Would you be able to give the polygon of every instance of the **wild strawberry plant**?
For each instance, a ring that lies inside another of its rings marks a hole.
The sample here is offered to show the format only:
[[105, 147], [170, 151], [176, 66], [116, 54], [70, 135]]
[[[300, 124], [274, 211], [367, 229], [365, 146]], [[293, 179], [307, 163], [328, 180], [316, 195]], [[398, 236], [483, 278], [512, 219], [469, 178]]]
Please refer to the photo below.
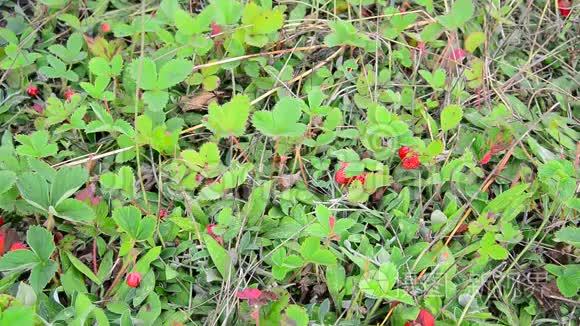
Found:
[[579, 163], [577, 56], [578, 7], [574, 1], [425, 0], [409, 1], [355, 0], [321, 1], [221, 0], [199, 1], [164, 0], [151, 2], [41, 0], [0, 2], [3, 20], [0, 29], [0, 325], [377, 325], [528, 325], [544, 323], [573, 324], [578, 318], [579, 281], [578, 180]]

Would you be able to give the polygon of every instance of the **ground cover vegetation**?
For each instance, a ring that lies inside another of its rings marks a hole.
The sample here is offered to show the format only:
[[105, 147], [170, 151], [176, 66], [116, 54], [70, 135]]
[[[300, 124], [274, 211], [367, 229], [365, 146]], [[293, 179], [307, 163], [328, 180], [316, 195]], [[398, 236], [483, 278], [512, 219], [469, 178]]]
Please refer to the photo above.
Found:
[[579, 2], [568, 0], [279, 0], [85, 0], [0, 1], [0, 276], [0, 325], [577, 325], [580, 287], [578, 169], [580, 164], [578, 78]]

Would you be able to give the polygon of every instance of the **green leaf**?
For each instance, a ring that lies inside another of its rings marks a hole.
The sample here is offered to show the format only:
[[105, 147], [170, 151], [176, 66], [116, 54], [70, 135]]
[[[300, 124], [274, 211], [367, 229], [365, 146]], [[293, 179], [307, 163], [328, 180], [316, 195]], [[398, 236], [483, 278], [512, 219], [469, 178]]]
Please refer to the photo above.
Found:
[[336, 263], [336, 256], [329, 250], [325, 249], [321, 249], [314, 252], [314, 253], [309, 259], [309, 261], [316, 264], [328, 266], [335, 265]]
[[0, 259], [0, 271], [4, 272], [15, 271], [21, 271], [30, 269], [35, 266], [40, 262], [38, 257], [33, 251], [29, 250], [18, 250], [14, 251], [10, 251], [3, 255]]
[[307, 314], [306, 309], [298, 305], [289, 305], [286, 310], [286, 318], [290, 320], [287, 325], [303, 326], [307, 326], [309, 321], [308, 312]]
[[468, 52], [473, 53], [479, 46], [485, 42], [485, 33], [481, 32], [474, 32], [470, 34], [469, 34], [465, 41], [465, 48]]
[[141, 220], [136, 236], [136, 240], [141, 241], [148, 239], [152, 237], [155, 230], [156, 224], [156, 220], [155, 218], [151, 216], [147, 216]]
[[233, 0], [214, 0], [210, 3], [210, 7], [214, 14], [214, 19], [216, 24], [221, 25], [231, 25], [236, 24], [239, 20], [241, 16], [242, 12], [242, 5], [240, 2]]
[[332, 30], [332, 32], [325, 37], [324, 41], [327, 46], [332, 47], [340, 45], [348, 45], [358, 47], [365, 48], [372, 42], [368, 37], [357, 30], [352, 23], [347, 21], [341, 20], [333, 21], [327, 23]]
[[30, 156], [36, 158], [42, 158], [50, 156], [54, 156], [57, 152], [58, 148], [56, 144], [49, 144], [49, 135], [48, 131], [44, 130], [39, 130], [41, 131], [36, 131], [30, 135], [16, 135], [15, 138], [22, 144], [16, 148], [18, 154], [25, 156]]
[[19, 176], [17, 183], [17, 186], [23, 198], [30, 204], [42, 210], [46, 211], [50, 205], [49, 190], [49, 184], [40, 174], [27, 172]]
[[434, 89], [441, 89], [444, 87], [445, 83], [446, 75], [444, 70], [440, 68], [435, 71], [435, 72], [431, 73], [425, 70], [420, 70], [419, 73], [431, 86]]
[[563, 272], [557, 279], [557, 284], [558, 288], [563, 295], [568, 298], [571, 298], [577, 295], [577, 294], [580, 289], [580, 265], [576, 264], [565, 265]]
[[392, 301], [404, 303], [412, 306], [416, 304], [415, 301], [411, 295], [405, 291], [401, 289], [392, 289], [394, 290], [390, 290], [385, 293], [384, 298], [390, 300], [388, 301]]
[[0, 324], [8, 326], [9, 325], [20, 325], [25, 326], [32, 325], [36, 325], [36, 321], [35, 312], [33, 306], [16, 305], [12, 305], [3, 310], [2, 315], [0, 318]]
[[42, 227], [38, 226], [31, 226], [27, 232], [27, 242], [30, 247], [34, 251], [41, 261], [47, 261], [51, 256], [56, 248], [54, 242], [53, 237], [49, 231]]
[[74, 256], [71, 252], [67, 251], [66, 254], [69, 259], [76, 269], [87, 277], [97, 285], [101, 285], [101, 280], [84, 264], [78, 258]]
[[99, 76], [109, 76], [111, 73], [111, 69], [109, 63], [105, 58], [99, 57], [93, 57], [89, 62], [89, 69], [94, 75]]
[[243, 25], [248, 26], [252, 34], [269, 34], [278, 31], [283, 25], [284, 20], [283, 9], [278, 7], [272, 10], [260, 7], [255, 2], [248, 2], [243, 10], [242, 23]]
[[64, 167], [58, 170], [51, 184], [51, 205], [56, 207], [64, 200], [76, 192], [88, 179], [88, 172], [82, 167], [78, 166], [76, 167]]
[[157, 69], [154, 61], [150, 58], [144, 57], [136, 60], [132, 63], [130, 69], [132, 78], [136, 81], [139, 87], [145, 90], [151, 90], [156, 89], [158, 77], [157, 76]]
[[159, 78], [157, 82], [157, 89], [166, 89], [176, 85], [184, 80], [192, 73], [193, 65], [191, 61], [183, 59], [174, 59], [165, 63], [161, 68], [159, 72]]
[[315, 237], [309, 237], [305, 239], [301, 245], [300, 250], [301, 255], [307, 260], [310, 260], [315, 253], [319, 250], [320, 246], [320, 239]]
[[29, 282], [33, 289], [38, 293], [40, 293], [48, 283], [53, 276], [56, 272], [58, 268], [58, 264], [53, 261], [47, 261], [45, 262], [41, 262], [32, 268], [31, 273], [29, 278]]
[[216, 136], [218, 138], [222, 138], [232, 136], [238, 137], [244, 134], [251, 107], [249, 98], [245, 95], [235, 95], [231, 101], [221, 106], [214, 102], [209, 105], [208, 110], [207, 126]]
[[258, 111], [254, 113], [252, 124], [264, 135], [272, 137], [298, 137], [304, 134], [307, 125], [297, 122], [302, 114], [302, 110], [305, 106], [304, 102], [298, 99], [287, 97], [283, 97], [277, 102], [272, 111]]
[[73, 222], [84, 223], [88, 223], [92, 221], [95, 217], [95, 213], [93, 209], [85, 203], [78, 200], [69, 198], [64, 200], [56, 207], [52, 213], [59, 217]]
[[206, 247], [215, 266], [224, 279], [228, 278], [230, 274], [230, 269], [232, 264], [231, 259], [226, 249], [225, 249], [215, 240], [211, 236], [204, 234], [203, 236]]
[[133, 206], [128, 206], [122, 207], [115, 208], [113, 212], [112, 217], [120, 229], [130, 235], [133, 239], [137, 239], [138, 237], [141, 220], [141, 213], [139, 209]]
[[167, 91], [157, 90], [153, 90], [144, 92], [142, 97], [143, 101], [147, 104], [150, 110], [154, 112], [159, 112], [163, 111], [169, 100], [169, 94]]
[[439, 23], [445, 27], [450, 30], [454, 30], [462, 27], [470, 20], [474, 13], [474, 8], [472, 0], [456, 0], [452, 7], [450, 11], [447, 15], [438, 17]]
[[390, 263], [384, 263], [380, 266], [379, 271], [375, 274], [375, 278], [379, 283], [383, 292], [391, 290], [394, 286], [398, 278], [398, 273], [397, 268], [394, 263], [388, 262]]
[[554, 240], [560, 242], [564, 242], [574, 246], [574, 247], [579, 248], [580, 248], [580, 228], [579, 228], [575, 226], [569, 226], [561, 229], [556, 232], [555, 235]]
[[0, 195], [4, 193], [12, 188], [16, 182], [17, 178], [16, 174], [14, 172], [7, 170], [3, 170], [5, 171], [0, 171]]
[[138, 260], [135, 266], [135, 270], [142, 274], [146, 274], [149, 271], [151, 263], [158, 259], [161, 252], [162, 247], [161, 246], [157, 246], [152, 248], [144, 255]]
[[458, 105], [449, 105], [442, 110], [441, 117], [441, 129], [445, 132], [458, 126], [460, 121], [462, 120], [463, 114], [463, 109]]

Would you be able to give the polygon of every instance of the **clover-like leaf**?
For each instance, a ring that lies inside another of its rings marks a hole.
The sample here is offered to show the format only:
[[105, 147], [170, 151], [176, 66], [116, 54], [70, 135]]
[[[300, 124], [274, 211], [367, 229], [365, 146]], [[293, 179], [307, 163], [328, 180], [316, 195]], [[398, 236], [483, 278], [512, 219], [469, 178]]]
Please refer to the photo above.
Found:
[[208, 108], [207, 125], [210, 130], [214, 133], [217, 138], [232, 136], [238, 137], [244, 134], [251, 106], [249, 98], [244, 95], [238, 95], [233, 97], [231, 101], [221, 106], [214, 102], [211, 103]]
[[302, 114], [302, 110], [305, 106], [304, 102], [298, 99], [287, 97], [283, 97], [276, 104], [272, 111], [258, 111], [254, 113], [252, 121], [254, 126], [264, 135], [272, 137], [298, 137], [304, 134], [306, 130], [306, 125], [298, 122]]

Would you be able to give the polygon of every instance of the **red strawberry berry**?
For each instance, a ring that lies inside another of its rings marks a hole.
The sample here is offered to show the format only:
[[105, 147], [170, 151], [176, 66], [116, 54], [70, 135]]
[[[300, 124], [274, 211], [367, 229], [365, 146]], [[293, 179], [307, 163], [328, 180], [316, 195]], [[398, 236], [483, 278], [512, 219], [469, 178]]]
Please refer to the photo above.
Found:
[[367, 174], [366, 173], [362, 173], [364, 174], [361, 174], [355, 177], [355, 181], [356, 180], [360, 181], [364, 186], [365, 183]]
[[211, 37], [213, 37], [221, 33], [222, 31], [221, 27], [219, 25], [214, 22], [212, 22], [211, 25]]
[[402, 165], [403, 169], [407, 170], [411, 170], [416, 169], [420, 166], [420, 162], [419, 158], [417, 154], [413, 154], [413, 155], [406, 157], [402, 160]]
[[139, 286], [142, 278], [141, 274], [138, 272], [133, 272], [128, 274], [126, 279], [126, 283], [129, 287], [136, 288]]
[[43, 113], [44, 109], [42, 105], [38, 103], [34, 103], [32, 106], [32, 109], [38, 113], [41, 114]]
[[211, 223], [213, 224], [208, 224], [206, 227], [206, 231], [208, 235], [209, 235], [220, 244], [223, 245], [223, 238], [214, 233], [214, 228], [218, 225]]
[[412, 151], [409, 147], [405, 146], [401, 146], [398, 151], [398, 155], [400, 159], [404, 159], [408, 154], [412, 152]]
[[430, 312], [425, 309], [422, 309], [419, 314], [415, 321], [405, 323], [405, 326], [413, 326], [417, 325], [422, 326], [434, 326], [435, 324], [435, 320], [433, 316]]
[[362, 184], [364, 184], [366, 180], [366, 173], [363, 172], [363, 173], [357, 176], [351, 177], [347, 177], [345, 171], [349, 164], [342, 162], [340, 166], [335, 175], [335, 180], [338, 184], [342, 185], [346, 185], [349, 184], [355, 180], [359, 180]]
[[75, 93], [72, 89], [68, 89], [64, 92], [64, 96], [67, 101], [70, 101], [72, 97], [73, 95], [74, 97]]
[[103, 33], [107, 33], [111, 31], [111, 27], [110, 24], [105, 22], [100, 25], [100, 28]]
[[162, 208], [160, 208], [158, 213], [159, 219], [163, 219], [168, 215], [168, 211], [166, 209]]
[[6, 237], [4, 232], [2, 231], [0, 231], [0, 256], [2, 256], [4, 252], [5, 243]]
[[339, 169], [336, 173], [335, 176], [335, 180], [338, 184], [343, 185], [347, 184], [351, 182], [351, 178], [347, 177], [345, 171], [345, 170], [348, 165], [348, 163], [341, 163], [341, 165]]
[[12, 244], [9, 250], [12, 251], [27, 249], [27, 247], [23, 242], [17, 241]]
[[489, 162], [493, 155], [491, 151], [489, 151], [485, 153], [480, 162], [483, 165], [487, 164]]
[[39, 92], [39, 91], [38, 87], [32, 85], [28, 87], [26, 91], [29, 96], [34, 97], [38, 96]]
[[336, 220], [335, 216], [331, 215], [329, 218], [329, 227], [332, 231], [333, 230], [335, 226]]
[[245, 300], [255, 300], [259, 299], [262, 295], [262, 291], [258, 289], [254, 288], [245, 288], [247, 289], [240, 290], [236, 292], [236, 296], [238, 299]]
[[558, 8], [561, 16], [565, 18], [569, 16], [570, 15], [572, 2], [571, 0], [558, 0], [557, 5]]

